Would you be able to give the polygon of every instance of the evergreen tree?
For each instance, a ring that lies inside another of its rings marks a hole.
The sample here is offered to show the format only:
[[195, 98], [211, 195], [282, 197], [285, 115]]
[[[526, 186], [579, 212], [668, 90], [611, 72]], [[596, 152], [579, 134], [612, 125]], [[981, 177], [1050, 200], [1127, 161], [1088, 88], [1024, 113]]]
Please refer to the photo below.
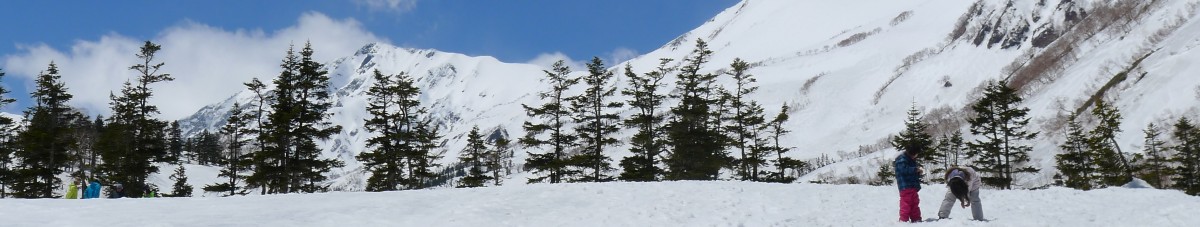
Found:
[[1014, 174], [1026, 172], [1034, 172], [1038, 170], [1032, 166], [1020, 167], [1029, 161], [1028, 153], [1032, 150], [1031, 146], [1022, 142], [1034, 139], [1038, 133], [1025, 131], [1030, 119], [1027, 115], [1029, 109], [1018, 107], [1023, 100], [1019, 95], [1016, 90], [1007, 86], [1005, 81], [989, 82], [985, 89], [983, 98], [972, 104], [971, 109], [975, 112], [975, 116], [968, 119], [971, 133], [982, 137], [968, 144], [967, 156], [974, 159], [977, 170], [991, 175], [981, 177], [983, 183], [1005, 189], [1012, 189]]
[[178, 121], [172, 121], [169, 128], [167, 133], [168, 139], [168, 151], [166, 159], [169, 163], [180, 164], [183, 156], [184, 145], [183, 142], [182, 132]]
[[795, 177], [787, 175], [788, 170], [797, 170], [806, 168], [810, 165], [806, 162], [788, 157], [784, 157], [784, 153], [788, 152], [793, 148], [780, 146], [781, 136], [791, 132], [782, 125], [789, 119], [788, 113], [790, 110], [789, 106], [783, 105], [779, 113], [771, 121], [766, 124], [766, 132], [769, 138], [768, 145], [759, 145], [766, 151], [776, 154], [775, 165], [777, 171], [768, 175], [767, 181], [772, 182], [789, 183], [795, 180]]
[[510, 146], [510, 141], [503, 135], [495, 139], [493, 146], [492, 145], [493, 150], [489, 151], [488, 158], [486, 165], [487, 169], [491, 172], [495, 185], [502, 185], [502, 177], [511, 174], [512, 162], [511, 160], [514, 155], [513, 151]]
[[890, 165], [880, 165], [879, 171], [877, 172], [876, 179], [869, 184], [872, 185], [879, 186], [886, 185], [890, 185], [894, 184], [894, 180], [895, 174]]
[[211, 166], [216, 165], [221, 165], [223, 158], [221, 153], [222, 147], [220, 141], [220, 135], [204, 130], [194, 138], [194, 146], [193, 151], [196, 155], [197, 162], [201, 165], [207, 165]]
[[[571, 71], [561, 59], [552, 65], [552, 71], [544, 70], [551, 87], [549, 91], [540, 92], [538, 96], [546, 102], [537, 108], [522, 104], [528, 116], [539, 121], [537, 123], [525, 121], [522, 127], [528, 133], [517, 141], [527, 148], [540, 148], [549, 145], [549, 150], [545, 153], [529, 153], [524, 167], [537, 175], [529, 179], [528, 183], [540, 183], [546, 181], [550, 183], [561, 183], [566, 182], [573, 177], [579, 175], [581, 171], [568, 168], [569, 157], [566, 152], [568, 148], [576, 147], [578, 136], [565, 130], [572, 113], [565, 105], [570, 97], [563, 93], [579, 82], [576, 78], [568, 78]], [[549, 132], [548, 138], [541, 138], [540, 135]]]
[[1184, 116], [1175, 125], [1175, 130], [1172, 135], [1178, 144], [1174, 148], [1176, 155], [1173, 160], [1179, 165], [1175, 168], [1176, 174], [1174, 179], [1174, 188], [1181, 190], [1190, 195], [1200, 195], [1200, 130]]
[[179, 164], [175, 170], [175, 171], [170, 177], [170, 179], [175, 181], [173, 187], [170, 197], [191, 197], [192, 195], [193, 187], [187, 183], [187, 176], [185, 170], [184, 164]]
[[[265, 124], [263, 120], [264, 109], [268, 100], [266, 97], [266, 85], [261, 82], [258, 78], [253, 78], [250, 82], [242, 84], [255, 94], [254, 105], [254, 113], [249, 113], [254, 116], [253, 126], [249, 131], [254, 139], [252, 145], [247, 151], [247, 154], [250, 158], [250, 164], [246, 165], [247, 171], [254, 172], [268, 163], [254, 159], [264, 157], [257, 154], [263, 150], [264, 142], [266, 130], [261, 129]], [[251, 179], [254, 175], [249, 175], [245, 180], [247, 189], [253, 188], [257, 188], [261, 189], [260, 194], [265, 194], [266, 188], [262, 181], [255, 181]]]
[[[14, 120], [5, 116], [0, 116], [0, 198], [6, 198], [8, 195], [8, 190], [9, 186], [12, 182], [13, 172], [10, 166], [13, 164], [12, 155], [16, 149], [13, 143], [14, 138], [18, 132]], [[13, 103], [15, 100], [6, 96], [10, 91], [0, 85], [0, 108], [3, 108], [9, 104]], [[4, 72], [0, 69], [0, 79], [4, 77]]]
[[727, 98], [733, 113], [724, 120], [732, 122], [724, 128], [729, 134], [733, 147], [738, 149], [740, 156], [735, 162], [737, 176], [742, 180], [757, 181], [765, 180], [759, 176], [760, 168], [764, 169], [768, 165], [763, 149], [754, 145], [759, 139], [759, 133], [763, 130], [763, 126], [766, 122], [764, 115], [764, 109], [755, 101], [749, 100], [747, 96], [757, 91], [758, 87], [752, 84], [757, 81], [752, 74], [746, 73], [750, 68], [750, 64], [737, 57], [730, 66], [732, 71], [728, 72], [735, 81], [735, 89]]
[[926, 176], [936, 176], [938, 172], [945, 170], [937, 168], [942, 158], [940, 152], [933, 152], [932, 145], [933, 145], [932, 136], [927, 133], [928, 125], [921, 121], [921, 112], [914, 102], [907, 113], [907, 117], [905, 121], [905, 130], [901, 132], [891, 140], [891, 145], [903, 153], [910, 152], [908, 149], [918, 149], [919, 155], [918, 154], [919, 164], [927, 166], [933, 166], [931, 173]]
[[703, 40], [698, 40], [696, 46], [690, 57], [686, 59], [677, 76], [676, 87], [677, 93], [670, 96], [679, 100], [678, 106], [671, 108], [671, 119], [665, 127], [668, 140], [672, 150], [663, 162], [667, 165], [666, 180], [713, 180], [717, 179], [720, 169], [731, 161], [725, 149], [727, 138], [720, 131], [715, 123], [720, 119], [713, 119], [720, 105], [715, 98], [719, 92], [712, 85], [718, 75], [713, 74], [703, 74], [699, 72], [701, 67], [708, 62], [712, 52]]
[[17, 135], [21, 147], [14, 152], [18, 162], [12, 177], [13, 196], [21, 198], [49, 198], [58, 197], [53, 193], [61, 184], [61, 180], [57, 177], [69, 164], [70, 158], [68, 149], [75, 143], [69, 135], [68, 122], [76, 116], [67, 104], [73, 96], [69, 94], [65, 85], [60, 81], [61, 77], [56, 65], [52, 62], [47, 70], [40, 73], [35, 81], [36, 89], [32, 94], [35, 104], [26, 111], [27, 125], [25, 130]]
[[1145, 161], [1141, 169], [1143, 170], [1139, 177], [1156, 188], [1168, 188], [1175, 171], [1171, 168], [1171, 162], [1165, 142], [1159, 138], [1162, 133], [1160, 127], [1151, 122], [1143, 132], [1145, 133], [1143, 151], [1146, 157]]
[[[941, 167], [942, 171], [951, 167], [954, 166], [960, 165], [964, 143], [961, 132], [956, 131], [949, 135], [944, 135], [937, 141], [938, 145], [936, 147], [938, 155], [942, 159], [934, 163], [939, 163], [943, 164]], [[936, 178], [933, 181], [938, 182], [944, 181], [944, 179], [940, 180]]]
[[289, 48], [279, 76], [274, 80], [275, 90], [274, 100], [271, 104], [272, 112], [267, 116], [268, 121], [262, 126], [263, 134], [263, 150], [256, 153], [253, 159], [257, 167], [253, 174], [246, 179], [250, 184], [265, 186], [265, 193], [283, 193], [304, 192], [309, 193], [327, 190], [328, 186], [322, 183], [327, 177], [323, 175], [333, 168], [345, 165], [336, 159], [320, 159], [321, 150], [315, 142], [319, 139], [326, 139], [341, 131], [342, 127], [329, 123], [327, 110], [333, 105], [330, 100], [328, 72], [323, 69], [323, 65], [312, 59], [314, 52], [310, 43], [306, 43], [298, 56]]
[[484, 172], [486, 154], [488, 150], [482, 135], [480, 134], [477, 125], [468, 133], [467, 140], [467, 145], [460, 154], [459, 161], [467, 165], [468, 169], [467, 175], [462, 178], [460, 182], [459, 188], [478, 187], [482, 187], [487, 180], [493, 179]]
[[1092, 160], [1094, 156], [1091, 153], [1087, 145], [1088, 139], [1077, 119], [1078, 114], [1072, 114], [1068, 120], [1067, 136], [1064, 142], [1060, 147], [1064, 152], [1056, 155], [1056, 159], [1057, 167], [1060, 172], [1063, 179], [1063, 185], [1067, 187], [1085, 190], [1093, 189], [1095, 168]]
[[659, 167], [659, 156], [664, 150], [664, 142], [661, 138], [663, 118], [660, 114], [659, 109], [667, 95], [660, 94], [659, 88], [665, 85], [660, 82], [667, 75], [672, 73], [677, 69], [666, 66], [674, 60], [665, 58], [660, 60], [658, 68], [654, 71], [646, 73], [641, 76], [633, 72], [632, 66], [627, 64], [625, 68], [625, 76], [629, 78], [629, 86], [623, 90], [622, 94], [633, 97], [627, 103], [636, 111], [623, 123], [630, 128], [634, 128], [638, 130], [631, 139], [631, 146], [630, 151], [634, 154], [621, 160], [620, 165], [623, 170], [619, 178], [626, 181], [658, 181], [663, 174], [663, 170]]
[[243, 108], [240, 104], [235, 102], [231, 109], [230, 114], [220, 132], [225, 139], [224, 154], [219, 161], [223, 168], [217, 176], [227, 178], [226, 182], [218, 183], [207, 185], [203, 188], [205, 191], [212, 192], [226, 193], [225, 196], [230, 196], [243, 193], [244, 188], [240, 186], [239, 180], [246, 178], [242, 173], [250, 162], [249, 155], [243, 153], [243, 149], [250, 141], [245, 137], [253, 133], [248, 126], [253, 116], [243, 112]]
[[420, 93], [419, 89], [413, 85], [413, 80], [404, 73], [388, 76], [377, 70], [374, 73], [375, 82], [366, 94], [371, 98], [366, 111], [373, 116], [364, 123], [369, 131], [380, 134], [367, 140], [369, 146], [373, 148], [367, 152], [362, 153], [356, 158], [364, 163], [365, 168], [372, 172], [372, 176], [368, 180], [367, 191], [387, 191], [404, 189], [407, 179], [413, 178], [411, 170], [409, 176], [404, 175], [404, 170], [423, 158], [417, 146], [417, 126], [420, 122], [420, 116], [426, 114], [425, 109], [419, 107], [420, 103], [417, 97]]
[[113, 114], [109, 119], [109, 138], [117, 141], [105, 141], [110, 144], [102, 154], [103, 164], [100, 168], [108, 175], [108, 181], [123, 184], [126, 195], [142, 195], [149, 191], [145, 180], [150, 174], [158, 172], [158, 168], [152, 162], [168, 161], [168, 143], [166, 134], [167, 122], [152, 117], [160, 112], [156, 106], [149, 104], [149, 100], [153, 95], [150, 85], [161, 82], [171, 81], [175, 79], [168, 74], [159, 72], [165, 63], [155, 63], [155, 55], [162, 47], [147, 40], [136, 55], [142, 61], [128, 69], [138, 72], [135, 84], [127, 81], [121, 91], [121, 96], [109, 95], [112, 99], [111, 106]]
[[1132, 180], [1132, 172], [1124, 155], [1121, 151], [1115, 139], [1117, 133], [1121, 133], [1120, 124], [1121, 116], [1117, 109], [1102, 100], [1097, 100], [1092, 112], [1099, 122], [1094, 129], [1089, 133], [1088, 146], [1091, 149], [1094, 156], [1093, 160], [1097, 166], [1096, 171], [1099, 176], [1100, 184], [1107, 186], [1118, 186], [1126, 184]]
[[412, 189], [421, 189], [435, 186], [433, 180], [439, 176], [432, 169], [441, 166], [433, 162], [441, 158], [436, 151], [446, 141], [442, 141], [439, 127], [431, 118], [426, 118], [418, 123], [415, 128], [415, 153], [409, 155], [407, 159], [409, 163], [407, 164], [410, 177], [405, 180], [405, 187]]
[[606, 70], [601, 59], [594, 57], [592, 61], [587, 64], [588, 74], [581, 78], [586, 87], [584, 93], [571, 98], [571, 111], [575, 114], [572, 119], [579, 124], [575, 128], [582, 149], [581, 153], [570, 158], [571, 165], [592, 172], [583, 174], [575, 182], [602, 182], [611, 181], [612, 177], [603, 174], [616, 169], [611, 166], [611, 158], [603, 154], [604, 148], [621, 143], [618, 139], [614, 138], [614, 134], [620, 129], [619, 125], [620, 116], [613, 110], [624, 106], [622, 102], [610, 102], [606, 100], [615, 95], [616, 88], [611, 81], [614, 73]]

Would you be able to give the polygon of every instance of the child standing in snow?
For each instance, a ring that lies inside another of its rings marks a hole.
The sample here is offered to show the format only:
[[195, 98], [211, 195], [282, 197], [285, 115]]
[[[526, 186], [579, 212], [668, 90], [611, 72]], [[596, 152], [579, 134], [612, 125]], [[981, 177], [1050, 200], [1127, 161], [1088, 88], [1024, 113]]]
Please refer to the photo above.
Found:
[[942, 203], [938, 215], [941, 220], [949, 217], [953, 203], [957, 198], [961, 203], [961, 207], [971, 207], [973, 220], [984, 220], [979, 195], [979, 189], [982, 184], [975, 170], [969, 167], [956, 167], [948, 169], [945, 178], [949, 189]]
[[906, 146], [902, 154], [896, 158], [894, 164], [896, 183], [900, 192], [900, 215], [899, 220], [902, 222], [918, 222], [922, 221], [921, 213], [919, 207], [919, 201], [918, 192], [920, 189], [920, 179], [923, 174], [923, 170], [915, 161], [922, 149], [917, 146]]

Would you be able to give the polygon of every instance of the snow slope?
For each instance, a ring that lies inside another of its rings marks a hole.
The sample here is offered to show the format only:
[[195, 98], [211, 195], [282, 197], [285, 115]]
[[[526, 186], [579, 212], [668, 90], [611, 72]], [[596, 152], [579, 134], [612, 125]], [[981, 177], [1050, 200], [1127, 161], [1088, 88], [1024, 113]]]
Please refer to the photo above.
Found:
[[[187, 198], [64, 200], [58, 199], [0, 200], [0, 218], [5, 226], [911, 226], [897, 221], [897, 189], [891, 186], [794, 184], [777, 184], [717, 181], [713, 182], [683, 182], [520, 185], [487, 188], [422, 190], [372, 193], [364, 192], [349, 192], [216, 198]], [[983, 208], [987, 222], [970, 221], [970, 210], [955, 207], [949, 220], [920, 224], [926, 226], [1193, 226], [1200, 223], [1200, 216], [1194, 215], [1194, 207], [1200, 207], [1200, 198], [1169, 190], [1111, 188], [1089, 191], [1051, 188], [1046, 190], [983, 191], [981, 195]], [[947, 189], [939, 185], [926, 187], [920, 192], [922, 216], [936, 219], [937, 207]]]
[[[1124, 117], [1118, 141], [1124, 152], [1140, 152], [1141, 130], [1151, 121], [1164, 126], [1181, 116], [1200, 118], [1200, 77], [1194, 76], [1200, 69], [1191, 64], [1200, 54], [1192, 49], [1200, 44], [1200, 23], [1196, 19], [1196, 0], [1119, 1], [1026, 0], [928, 0], [906, 1], [872, 0], [745, 0], [723, 11], [704, 24], [649, 53], [620, 64], [611, 64], [620, 76], [624, 65], [630, 63], [638, 74], [650, 71], [661, 58], [686, 59], [697, 39], [705, 39], [715, 54], [702, 71], [721, 73], [734, 58], [742, 58], [756, 66], [750, 72], [757, 77], [760, 90], [750, 97], [762, 104], [770, 117], [784, 104], [795, 107], [786, 126], [793, 133], [784, 138], [784, 145], [796, 147], [789, 155], [807, 161], [826, 155], [836, 162], [800, 177], [801, 181], [847, 182], [872, 178], [879, 165], [889, 162], [897, 153], [885, 141], [902, 128], [906, 111], [914, 104], [928, 114], [926, 121], [938, 122], [939, 134], [955, 130], [967, 132], [962, 110], [980, 95], [980, 84], [1029, 73], [1041, 56], [1064, 56], [1052, 70], [1043, 73], [1022, 89], [1032, 120], [1030, 130], [1041, 131], [1039, 138], [1027, 142], [1034, 147], [1030, 164], [1041, 169], [1038, 173], [1017, 175], [1018, 187], [1037, 187], [1049, 184], [1055, 172], [1053, 158], [1063, 137], [1060, 125], [1066, 113], [1076, 110], [1119, 73], [1128, 69], [1130, 77], [1100, 95], [1120, 108]], [[330, 173], [336, 190], [360, 191], [366, 177], [353, 156], [365, 150], [364, 141], [372, 135], [363, 130], [365, 91], [374, 68], [390, 75], [404, 70], [415, 77], [425, 93], [420, 97], [444, 126], [445, 140], [443, 164], [451, 164], [464, 145], [464, 134], [475, 124], [495, 137], [525, 135], [519, 124], [527, 119], [519, 104], [541, 104], [535, 94], [544, 89], [542, 69], [532, 65], [499, 62], [492, 58], [403, 48], [377, 43], [328, 64], [336, 93], [333, 122], [344, 127], [344, 132], [324, 142], [325, 156], [338, 158], [349, 164]], [[203, 108], [196, 115], [180, 120], [189, 134], [219, 126], [232, 103], [253, 100], [245, 91], [226, 101]], [[1083, 23], [1114, 2], [1137, 2], [1143, 11], [1126, 21], [1106, 20], [1095, 22], [1103, 27], [1096, 32], [1081, 32]], [[629, 154], [626, 144], [606, 150], [615, 161]], [[1071, 43], [1068, 54], [1051, 51], [1061, 43]], [[527, 153], [539, 150], [518, 149], [516, 160], [519, 166]], [[509, 182], [523, 182], [528, 173], [517, 173]], [[627, 139], [634, 131], [626, 129], [617, 138]], [[1082, 37], [1069, 42], [1052, 38], [1057, 37]], [[673, 76], [663, 82], [673, 86]]]

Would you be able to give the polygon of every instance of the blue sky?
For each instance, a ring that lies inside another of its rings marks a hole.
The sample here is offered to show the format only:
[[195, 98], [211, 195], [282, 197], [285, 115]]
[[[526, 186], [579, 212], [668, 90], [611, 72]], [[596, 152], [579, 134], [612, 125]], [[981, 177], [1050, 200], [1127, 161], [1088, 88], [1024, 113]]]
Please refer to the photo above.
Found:
[[[4, 108], [4, 112], [18, 112], [28, 105], [29, 78], [45, 67], [50, 59], [60, 64], [70, 90], [88, 90], [76, 95], [79, 105], [96, 113], [104, 113], [108, 90], [115, 89], [128, 75], [120, 66], [133, 60], [133, 55], [118, 57], [134, 48], [139, 41], [148, 39], [164, 45], [164, 52], [178, 46], [201, 45], [247, 46], [314, 40], [320, 56], [322, 48], [330, 49], [325, 57], [351, 54], [348, 50], [371, 41], [389, 42], [398, 46], [435, 49], [471, 55], [489, 55], [506, 62], [528, 62], [540, 56], [560, 53], [572, 59], [587, 59], [594, 55], [611, 60], [651, 51], [679, 35], [699, 25], [737, 2], [733, 0], [616, 0], [605, 1], [545, 0], [488, 1], [484, 0], [376, 0], [276, 1], [217, 0], [211, 1], [81, 1], [8, 1], [0, 12], [0, 57], [0, 67], [8, 74], [4, 79], [4, 86], [16, 91], [9, 96], [20, 99], [20, 104]], [[180, 61], [213, 62], [206, 59], [193, 60], [178, 53], [165, 58], [169, 67], [175, 67], [175, 76], [217, 74], [212, 72], [193, 72]], [[181, 113], [200, 108], [196, 104], [164, 106], [164, 117], [177, 117]], [[277, 62], [284, 48], [271, 48], [269, 54]], [[202, 100], [223, 99], [233, 92]], [[349, 28], [339, 32], [328, 31], [330, 27]], [[105, 74], [101, 76], [78, 76], [78, 74]], [[240, 83], [230, 83], [233, 90]]]

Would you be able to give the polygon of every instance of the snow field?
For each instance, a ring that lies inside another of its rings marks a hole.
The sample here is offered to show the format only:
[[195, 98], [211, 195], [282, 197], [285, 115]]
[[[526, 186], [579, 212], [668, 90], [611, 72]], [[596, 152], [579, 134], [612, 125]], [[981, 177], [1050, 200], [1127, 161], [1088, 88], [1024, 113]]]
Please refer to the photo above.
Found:
[[[0, 218], [6, 226], [908, 226], [912, 224], [898, 222], [898, 190], [893, 186], [786, 184], [716, 181], [706, 182], [612, 183], [515, 185], [489, 188], [424, 190], [389, 192], [347, 192], [235, 197], [69, 200], [58, 199], [0, 200]], [[1169, 190], [1115, 188], [1087, 191], [1058, 188], [1043, 190], [985, 190], [981, 193], [983, 209], [988, 222], [970, 221], [969, 209], [954, 208], [951, 219], [920, 224], [924, 226], [1195, 226], [1200, 223], [1200, 216], [1194, 215], [1194, 209], [1200, 206], [1200, 198]], [[936, 218], [937, 208], [946, 191], [943, 185], [925, 185], [920, 192], [922, 213], [925, 218]]]

